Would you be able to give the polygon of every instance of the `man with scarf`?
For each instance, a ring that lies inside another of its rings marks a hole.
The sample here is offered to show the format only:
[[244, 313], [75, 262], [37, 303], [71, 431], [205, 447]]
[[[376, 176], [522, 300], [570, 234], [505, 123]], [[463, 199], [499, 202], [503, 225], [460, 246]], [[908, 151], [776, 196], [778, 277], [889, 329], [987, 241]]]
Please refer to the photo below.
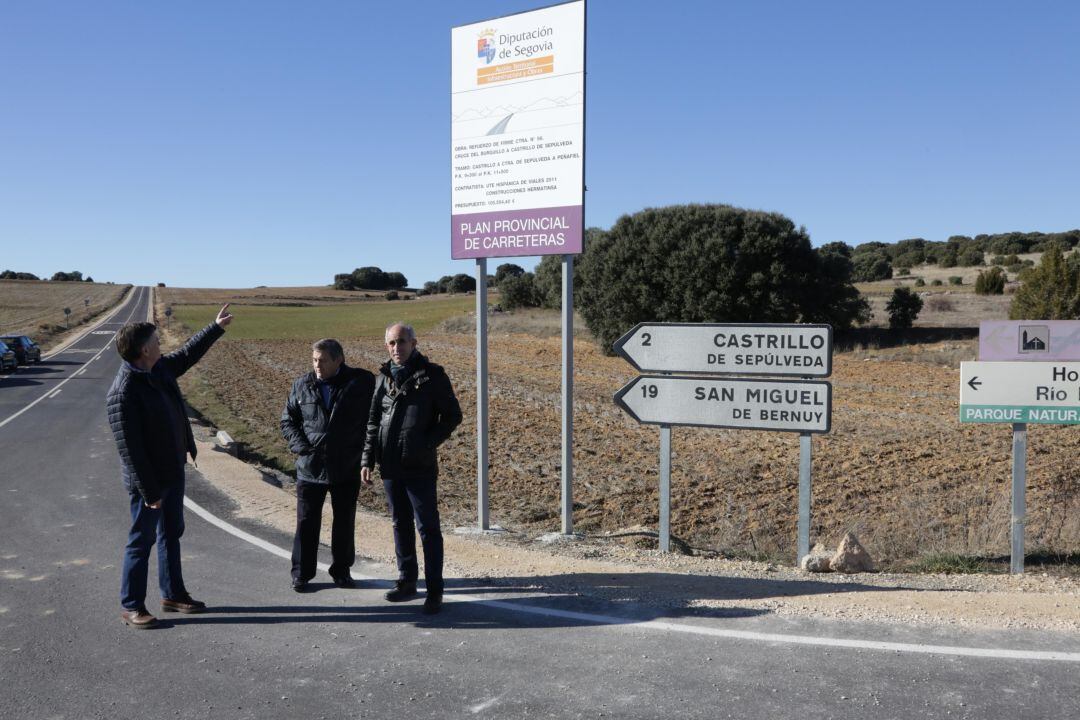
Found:
[[345, 365], [342, 345], [335, 339], [322, 339], [312, 345], [312, 370], [294, 382], [280, 421], [281, 432], [291, 451], [297, 454], [296, 467], [297, 523], [292, 552], [292, 588], [298, 592], [306, 592], [316, 570], [322, 511], [326, 495], [330, 493], [333, 515], [331, 537], [332, 563], [328, 572], [337, 587], [348, 588], [355, 586], [349, 570], [355, 561], [355, 521], [366, 423], [375, 383], [372, 372]]
[[417, 340], [413, 327], [397, 322], [386, 329], [385, 340], [390, 360], [380, 368], [368, 419], [361, 474], [363, 483], [371, 483], [371, 470], [378, 462], [392, 519], [399, 578], [393, 589], [386, 593], [386, 599], [394, 603], [409, 600], [417, 596], [418, 564], [414, 531], [418, 528], [424, 553], [426, 596], [423, 608], [424, 614], [436, 614], [441, 609], [443, 593], [443, 541], [437, 504], [436, 482], [438, 474], [437, 447], [449, 438], [462, 419], [462, 413], [448, 376], [442, 367], [431, 362], [417, 350]]

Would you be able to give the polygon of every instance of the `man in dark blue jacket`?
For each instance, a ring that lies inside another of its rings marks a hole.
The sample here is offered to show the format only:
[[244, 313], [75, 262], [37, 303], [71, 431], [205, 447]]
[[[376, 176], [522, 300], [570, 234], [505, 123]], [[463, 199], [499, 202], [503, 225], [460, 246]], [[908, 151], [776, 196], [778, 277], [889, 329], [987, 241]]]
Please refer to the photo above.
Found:
[[418, 565], [414, 530], [419, 530], [424, 553], [426, 596], [423, 610], [425, 614], [439, 613], [443, 595], [443, 546], [436, 488], [438, 472], [437, 447], [447, 440], [462, 420], [462, 413], [448, 376], [441, 366], [430, 362], [417, 349], [417, 341], [413, 327], [396, 322], [386, 330], [385, 339], [390, 359], [380, 370], [368, 420], [363, 459], [362, 482], [371, 483], [371, 469], [379, 463], [392, 521], [399, 576], [395, 587], [385, 595], [389, 601], [398, 602], [412, 599], [417, 593]]
[[184, 401], [176, 380], [199, 361], [232, 320], [227, 303], [219, 312], [214, 322], [190, 338], [178, 351], [162, 356], [156, 326], [146, 322], [126, 324], [116, 335], [116, 346], [124, 361], [107, 395], [108, 417], [122, 463], [123, 482], [129, 494], [132, 523], [124, 553], [121, 582], [122, 620], [133, 628], [153, 627], [157, 621], [145, 608], [149, 553], [156, 540], [158, 547], [158, 570], [163, 612], [197, 613], [206, 610], [206, 604], [192, 598], [185, 587], [181, 570], [180, 538], [184, 530], [183, 505], [186, 455], [195, 458], [197, 452]]
[[328, 572], [338, 587], [354, 587], [349, 570], [355, 560], [355, 521], [366, 423], [375, 383], [374, 374], [345, 365], [343, 348], [336, 339], [322, 339], [312, 345], [312, 370], [294, 382], [280, 421], [281, 432], [291, 451], [297, 454], [296, 468], [297, 523], [292, 552], [292, 588], [304, 593], [315, 574], [322, 510], [327, 493], [331, 495], [332, 519], [331, 541], [332, 563]]

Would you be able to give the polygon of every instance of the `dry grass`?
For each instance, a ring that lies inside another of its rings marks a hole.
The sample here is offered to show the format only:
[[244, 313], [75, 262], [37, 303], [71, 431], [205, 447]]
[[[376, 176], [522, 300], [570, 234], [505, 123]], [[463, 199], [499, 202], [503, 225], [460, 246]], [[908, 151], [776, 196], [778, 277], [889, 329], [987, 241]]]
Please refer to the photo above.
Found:
[[[978, 327], [981, 320], [1007, 319], [1013, 295], [979, 295], [954, 288], [917, 288], [925, 304], [914, 323], [914, 327]], [[866, 296], [874, 314], [870, 326], [877, 327], [888, 327], [888, 313], [885, 308], [889, 298], [887, 294], [871, 294]], [[890, 284], [890, 295], [894, 286]]]
[[[5, 333], [30, 335], [46, 349], [61, 335], [66, 332], [68, 324], [74, 328], [92, 319], [117, 304], [131, 286], [98, 283], [13, 280], [0, 280], [0, 330]], [[72, 311], [70, 317], [66, 317], [63, 310], [66, 306]]]
[[[856, 286], [863, 295], [886, 295], [891, 293], [894, 287], [901, 286], [913, 287], [915, 282], [921, 278], [926, 284], [926, 288], [916, 288], [922, 290], [938, 289], [930, 285], [935, 280], [940, 280], [943, 287], [949, 287], [949, 278], [957, 276], [962, 278], [962, 285], [950, 287], [955, 292], [973, 292], [975, 281], [979, 273], [986, 270], [993, 255], [986, 253], [983, 260], [988, 264], [983, 266], [943, 268], [935, 264], [912, 267], [909, 274], [886, 280], [867, 283], [857, 283]], [[1040, 261], [1042, 253], [1030, 253], [1018, 255], [1019, 260], [1030, 260], [1036, 264]], [[1007, 280], [1016, 281], [1016, 273], [1006, 272]]]
[[[557, 310], [535, 308], [502, 312], [494, 312], [489, 315], [488, 326], [489, 334], [521, 334], [541, 338], [562, 336], [561, 311]], [[443, 322], [436, 329], [436, 333], [475, 334], [475, 313], [453, 317]], [[575, 312], [574, 321], [574, 337], [591, 338], [592, 336], [580, 315]]]

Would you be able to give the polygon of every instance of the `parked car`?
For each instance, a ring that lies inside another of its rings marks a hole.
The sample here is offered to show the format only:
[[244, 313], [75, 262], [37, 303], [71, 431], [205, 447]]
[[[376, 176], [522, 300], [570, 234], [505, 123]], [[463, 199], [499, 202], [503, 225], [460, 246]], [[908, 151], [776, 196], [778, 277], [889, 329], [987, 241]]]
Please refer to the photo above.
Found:
[[8, 347], [4, 342], [0, 341], [0, 372], [5, 372], [9, 370], [14, 371], [17, 367], [17, 361], [15, 352]]
[[4, 343], [15, 353], [18, 364], [40, 363], [41, 359], [41, 351], [39, 346], [27, 336], [23, 335], [21, 336], [0, 336], [0, 342]]

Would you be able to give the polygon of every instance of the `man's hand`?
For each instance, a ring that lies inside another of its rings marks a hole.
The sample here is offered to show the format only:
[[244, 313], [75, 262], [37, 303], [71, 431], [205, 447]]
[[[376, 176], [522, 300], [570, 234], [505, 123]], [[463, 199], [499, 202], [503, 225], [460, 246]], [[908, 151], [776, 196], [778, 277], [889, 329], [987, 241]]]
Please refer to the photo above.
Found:
[[227, 312], [227, 310], [230, 304], [226, 303], [221, 309], [217, 315], [215, 322], [219, 327], [224, 328], [232, 322], [233, 315]]
[[154, 509], [161, 509], [162, 504], [162, 500], [160, 498], [153, 503], [144, 503], [147, 508]]
[[372, 480], [371, 476], [372, 472], [371, 469], [367, 467], [362, 467], [360, 473], [361, 482], [366, 485], [372, 485]]

